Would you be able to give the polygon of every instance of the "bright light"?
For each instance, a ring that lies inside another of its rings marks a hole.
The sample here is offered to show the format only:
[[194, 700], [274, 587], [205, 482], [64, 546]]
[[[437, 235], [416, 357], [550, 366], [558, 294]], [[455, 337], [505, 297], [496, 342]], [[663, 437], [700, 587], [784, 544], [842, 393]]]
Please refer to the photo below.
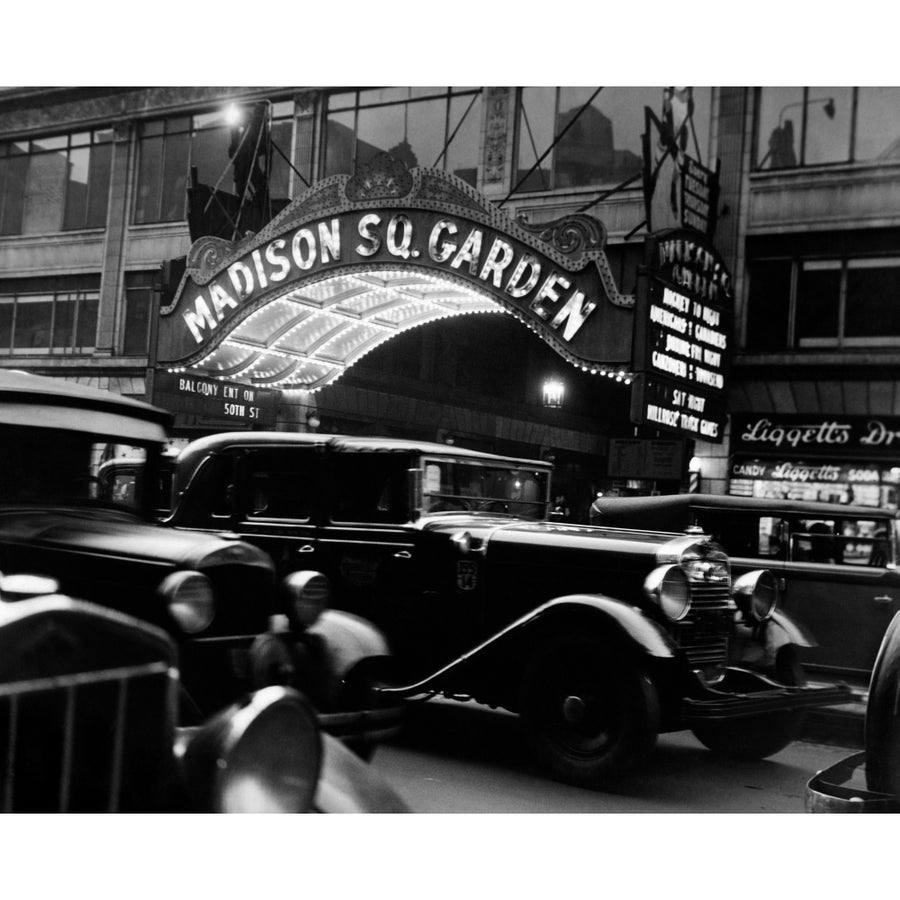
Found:
[[565, 391], [565, 386], [561, 380], [551, 378], [544, 381], [542, 394], [544, 406], [555, 408], [560, 408], [563, 404], [563, 399]]
[[225, 110], [224, 116], [226, 124], [233, 127], [236, 126], [242, 122], [242, 114], [240, 109], [237, 105], [232, 103]]

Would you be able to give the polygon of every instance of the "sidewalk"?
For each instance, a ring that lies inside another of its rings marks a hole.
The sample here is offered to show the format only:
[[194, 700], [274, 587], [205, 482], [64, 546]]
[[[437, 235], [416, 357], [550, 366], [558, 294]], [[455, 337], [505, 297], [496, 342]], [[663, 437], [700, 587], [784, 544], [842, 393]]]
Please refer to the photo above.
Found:
[[804, 727], [800, 739], [807, 741], [863, 749], [864, 745], [864, 725], [868, 687], [851, 684], [852, 696], [851, 702], [832, 707], [813, 708], [807, 711]]

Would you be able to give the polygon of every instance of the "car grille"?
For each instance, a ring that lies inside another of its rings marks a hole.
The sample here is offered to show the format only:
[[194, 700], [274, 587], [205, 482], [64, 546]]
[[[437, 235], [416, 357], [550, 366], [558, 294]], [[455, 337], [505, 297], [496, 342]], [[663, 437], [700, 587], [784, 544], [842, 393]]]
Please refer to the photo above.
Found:
[[82, 812], [149, 811], [161, 808], [172, 758], [174, 673], [166, 660], [154, 660], [137, 665], [0, 684], [0, 809], [5, 812]]
[[730, 586], [728, 582], [713, 584], [693, 580], [691, 584], [692, 597], [691, 612], [681, 621], [674, 624], [672, 635], [692, 666], [697, 667], [723, 664], [726, 660], [733, 613], [730, 597]]

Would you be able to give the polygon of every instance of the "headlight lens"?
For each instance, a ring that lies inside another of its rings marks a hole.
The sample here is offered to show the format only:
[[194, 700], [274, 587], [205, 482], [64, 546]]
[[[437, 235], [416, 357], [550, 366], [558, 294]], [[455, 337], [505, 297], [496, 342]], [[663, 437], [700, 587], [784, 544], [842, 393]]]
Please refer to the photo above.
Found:
[[659, 566], [650, 573], [645, 581], [644, 588], [646, 594], [651, 601], [659, 606], [668, 619], [672, 621], [678, 621], [684, 618], [690, 610], [691, 602], [691, 594], [688, 576], [680, 566], [675, 565]]
[[320, 572], [303, 570], [289, 574], [282, 581], [280, 587], [284, 609], [290, 617], [295, 625], [302, 629], [306, 629], [316, 622], [330, 601], [330, 583], [327, 577]]
[[208, 578], [200, 572], [192, 571], [171, 573], [160, 585], [159, 592], [166, 600], [170, 614], [181, 629], [188, 634], [196, 634], [206, 629], [212, 623], [215, 613], [215, 605], [213, 588]]
[[762, 622], [769, 618], [777, 607], [780, 592], [775, 578], [769, 570], [754, 570], [738, 578], [735, 582], [733, 588], [733, 596], [736, 604], [744, 615], [757, 622]]
[[317, 787], [322, 757], [321, 740], [314, 712], [308, 704], [295, 690], [274, 686], [257, 691], [244, 705], [237, 704], [217, 716], [190, 737], [182, 753], [183, 770], [196, 811], [229, 813], [304, 812], [311, 808]]

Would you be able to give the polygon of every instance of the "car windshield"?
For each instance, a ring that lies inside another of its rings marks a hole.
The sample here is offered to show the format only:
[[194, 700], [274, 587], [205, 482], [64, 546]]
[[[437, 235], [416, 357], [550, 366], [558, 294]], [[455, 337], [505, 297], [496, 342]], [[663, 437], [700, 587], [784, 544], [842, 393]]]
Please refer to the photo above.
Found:
[[507, 514], [534, 519], [543, 519], [546, 515], [549, 490], [549, 472], [526, 467], [483, 462], [476, 460], [439, 460], [431, 459], [424, 462], [424, 511], [429, 512], [460, 511], [482, 511]]
[[[142, 508], [141, 486], [143, 481], [141, 473], [149, 455], [157, 453], [156, 444], [120, 443], [111, 438], [107, 439], [85, 432], [27, 426], [2, 425], [0, 429], [0, 504], [70, 505], [77, 504], [102, 504], [134, 509]], [[122, 473], [122, 477], [109, 478], [106, 463], [112, 459], [127, 460], [133, 463], [130, 471]]]

